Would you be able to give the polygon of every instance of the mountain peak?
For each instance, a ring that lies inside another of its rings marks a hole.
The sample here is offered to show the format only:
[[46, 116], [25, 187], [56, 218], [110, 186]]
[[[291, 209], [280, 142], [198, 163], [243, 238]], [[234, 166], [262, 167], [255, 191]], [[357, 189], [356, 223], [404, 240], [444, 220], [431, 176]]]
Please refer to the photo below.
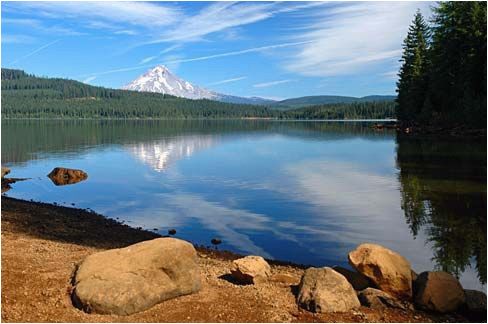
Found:
[[165, 65], [157, 65], [134, 80], [127, 85], [123, 87], [123, 89], [136, 91], [149, 92], [153, 92], [172, 95], [174, 96], [192, 99], [213, 99], [216, 95], [216, 94], [206, 89], [195, 86], [173, 74]]
[[191, 99], [208, 99], [232, 103], [247, 104], [267, 104], [272, 101], [259, 98], [247, 98], [227, 95], [208, 90], [204, 88], [191, 84], [191, 83], [180, 78], [174, 74], [164, 65], [157, 65], [138, 77], [122, 88], [128, 90], [144, 92], [153, 92], [165, 94]]

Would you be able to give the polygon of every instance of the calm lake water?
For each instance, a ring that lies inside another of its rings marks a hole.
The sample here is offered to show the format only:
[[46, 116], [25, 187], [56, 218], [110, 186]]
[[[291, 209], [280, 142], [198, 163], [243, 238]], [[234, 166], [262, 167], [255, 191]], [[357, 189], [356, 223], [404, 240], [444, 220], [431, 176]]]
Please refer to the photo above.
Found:
[[[395, 132], [371, 130], [371, 123], [347, 122], [209, 121], [3, 121], [2, 126], [2, 164], [12, 168], [11, 177], [33, 179], [15, 183], [5, 195], [21, 198], [91, 209], [135, 227], [139, 226], [165, 234], [173, 227], [178, 231], [175, 236], [208, 246], [212, 237], [222, 238], [220, 249], [319, 266], [347, 265], [347, 253], [362, 242], [376, 242], [397, 251], [407, 258], [415, 271], [443, 269], [459, 275], [465, 288], [486, 289], [486, 140], [397, 137]], [[73, 185], [57, 186], [46, 176], [56, 166], [82, 169], [88, 173], [88, 179]]]

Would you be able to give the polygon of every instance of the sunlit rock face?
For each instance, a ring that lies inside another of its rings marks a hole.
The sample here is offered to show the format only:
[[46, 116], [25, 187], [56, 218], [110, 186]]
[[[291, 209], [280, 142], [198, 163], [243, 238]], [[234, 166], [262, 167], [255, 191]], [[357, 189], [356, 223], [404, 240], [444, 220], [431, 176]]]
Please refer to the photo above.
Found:
[[216, 144], [218, 140], [215, 136], [202, 136], [187, 136], [164, 139], [158, 141], [134, 144], [126, 146], [130, 153], [145, 164], [149, 165], [153, 169], [159, 172], [167, 170], [173, 163], [183, 158], [190, 157], [196, 152], [210, 147]]

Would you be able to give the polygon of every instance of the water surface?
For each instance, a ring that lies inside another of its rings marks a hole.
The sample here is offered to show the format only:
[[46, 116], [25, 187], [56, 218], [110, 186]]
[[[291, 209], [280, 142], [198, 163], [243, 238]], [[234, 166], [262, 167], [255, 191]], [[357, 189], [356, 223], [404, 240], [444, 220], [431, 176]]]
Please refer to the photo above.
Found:
[[[176, 236], [199, 244], [210, 245], [211, 238], [220, 237], [223, 242], [220, 248], [248, 254], [318, 266], [347, 265], [347, 253], [362, 242], [376, 242], [397, 251], [407, 258], [415, 271], [442, 269], [458, 275], [466, 288], [485, 289], [486, 273], [486, 140], [437, 138], [397, 137], [393, 131], [372, 131], [370, 123], [356, 122], [202, 121], [41, 121], [3, 120], [2, 125], [2, 164], [12, 167], [11, 177], [28, 177], [33, 179], [14, 184], [6, 194], [13, 197], [87, 208], [127, 223], [165, 234], [173, 227], [177, 230]], [[57, 186], [46, 176], [56, 166], [82, 169], [88, 173], [88, 179], [73, 185]]]

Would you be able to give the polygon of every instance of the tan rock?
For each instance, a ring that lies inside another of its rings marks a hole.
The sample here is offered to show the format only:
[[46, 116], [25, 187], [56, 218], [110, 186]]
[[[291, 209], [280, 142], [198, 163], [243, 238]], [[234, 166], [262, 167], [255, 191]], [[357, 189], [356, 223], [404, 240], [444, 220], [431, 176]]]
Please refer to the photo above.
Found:
[[380, 289], [390, 294], [395, 297], [402, 299], [409, 299], [412, 295], [412, 276], [410, 264], [404, 257], [399, 254], [380, 245], [374, 244], [362, 244], [354, 250], [350, 252], [348, 256], [350, 264], [359, 272], [367, 277]]
[[323, 268], [308, 268], [303, 275], [299, 284], [298, 301], [299, 306], [310, 311], [319, 313], [340, 312], [345, 312], [360, 307], [360, 303], [354, 289], [344, 276], [329, 267]]
[[254, 284], [264, 282], [268, 280], [268, 278], [271, 274], [271, 268], [267, 262], [262, 257], [258, 256], [247, 256], [233, 261], [231, 268], [231, 274], [233, 278], [242, 283], [247, 284]]
[[81, 170], [56, 167], [47, 175], [55, 185], [61, 185], [74, 184], [86, 180], [88, 176], [85, 172]]
[[419, 275], [415, 283], [416, 291], [414, 300], [416, 304], [422, 308], [429, 310], [445, 313], [456, 311], [465, 301], [465, 294], [461, 285], [457, 279], [449, 273], [440, 271], [434, 271], [432, 272], [424, 272]]
[[334, 266], [333, 269], [343, 275], [351, 284], [355, 290], [361, 291], [369, 287], [371, 287], [371, 283], [369, 279], [361, 273], [347, 269], [343, 267], [338, 266]]
[[153, 240], [141, 242], [124, 248], [105, 251], [93, 254], [87, 257], [78, 268], [75, 277], [75, 288], [73, 294], [75, 305], [88, 312], [93, 312], [103, 314], [111, 314], [126, 315], [145, 310], [162, 301], [182, 295], [190, 294], [199, 291], [201, 283], [196, 251], [189, 242], [173, 238], [159, 238]]
[[10, 169], [6, 167], [1, 167], [1, 178], [3, 179], [6, 174], [10, 173]]
[[279, 274], [274, 274], [270, 279], [270, 281], [280, 283], [287, 286], [299, 284], [300, 278], [295, 277], [288, 274], [277, 273]]

